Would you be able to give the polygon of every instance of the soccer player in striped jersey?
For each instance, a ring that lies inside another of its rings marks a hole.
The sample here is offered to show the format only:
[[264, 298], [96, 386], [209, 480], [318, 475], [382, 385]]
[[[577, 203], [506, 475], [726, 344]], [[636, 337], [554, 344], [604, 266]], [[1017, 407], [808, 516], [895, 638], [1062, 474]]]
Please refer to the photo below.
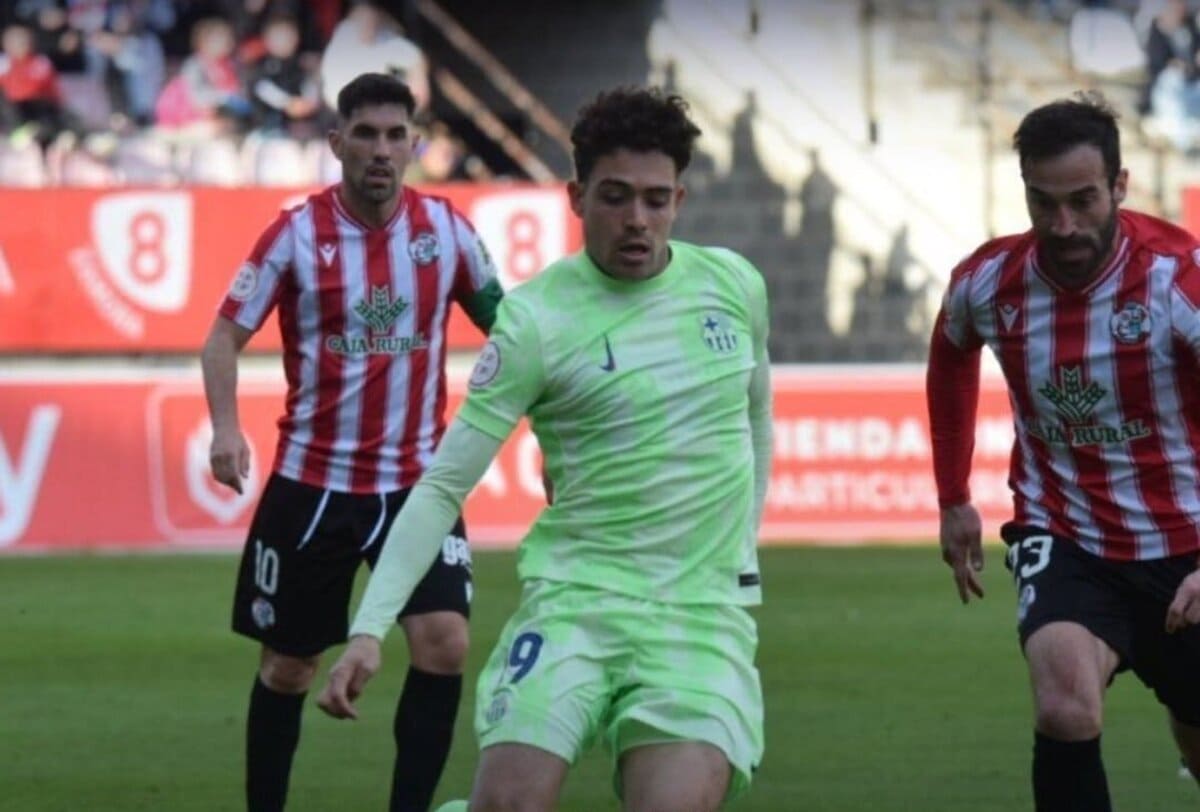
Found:
[[1200, 242], [1164, 220], [1120, 208], [1127, 189], [1115, 116], [1098, 95], [1084, 94], [1037, 108], [1026, 116], [1014, 134], [1032, 229], [985, 243], [954, 269], [932, 339], [927, 388], [941, 519], [941, 550], [964, 603], [983, 594], [978, 574], [983, 565], [980, 518], [970, 501], [968, 482], [973, 446], [981, 348], [987, 344], [999, 362], [1009, 389], [1016, 438], [1010, 466], [1015, 518], [1001, 528], [1016, 586], [1018, 631], [1033, 686], [1035, 724], [1032, 781], [1037, 810], [1110, 810], [1100, 746], [1104, 692], [1114, 674], [1131, 668], [1166, 707], [1180, 752], [1194, 773], [1200, 774], [1200, 660], [1200, 525]]
[[[283, 809], [303, 703], [323, 650], [346, 639], [349, 598], [355, 572], [364, 560], [373, 567], [396, 513], [431, 458], [444, 430], [446, 322], [455, 301], [483, 331], [490, 328], [501, 293], [489, 255], [470, 224], [443, 199], [422, 194], [401, 183], [415, 144], [412, 94], [402, 82], [383, 74], [363, 74], [338, 94], [338, 126], [330, 135], [330, 146], [342, 165], [342, 181], [278, 216], [262, 235], [235, 277], [204, 348], [202, 364], [213, 429], [211, 464], [214, 478], [240, 492], [250, 455], [237, 420], [237, 355], [272, 310], [278, 308], [288, 391], [273, 470], [251, 523], [234, 596], [233, 629], [261, 642], [261, 660], [250, 698], [246, 750], [246, 796], [250, 811]], [[448, 753], [468, 643], [470, 560], [462, 520], [456, 517], [439, 540], [440, 555], [423, 563], [418, 587], [394, 615], [405, 629], [412, 661], [398, 705], [394, 727], [397, 750], [390, 809], [427, 810]]]
[[352, 637], [318, 702], [335, 717], [355, 716], [354, 699], [377, 668], [385, 621], [414, 588], [410, 570], [431, 559], [462, 501], [523, 414], [528, 415], [544, 455], [555, 498], [521, 542], [519, 566], [523, 597], [478, 680], [475, 726], [482, 750], [470, 808], [554, 810], [568, 768], [596, 738], [604, 739], [617, 764], [616, 784], [628, 809], [708, 811], [748, 786], [763, 749], [761, 688], [754, 660], [758, 634], [747, 608], [761, 601], [755, 542], [771, 459], [771, 421], [765, 285], [752, 264], [733, 252], [668, 239], [684, 191], [679, 182], [698, 133], [681, 99], [655, 91], [622, 89], [602, 94], [582, 111], [572, 131], [576, 179], [570, 186], [571, 205], [583, 223], [585, 250], [555, 263], [506, 297], [471, 378], [469, 395], [398, 522], [408, 533], [389, 539], [352, 627]]

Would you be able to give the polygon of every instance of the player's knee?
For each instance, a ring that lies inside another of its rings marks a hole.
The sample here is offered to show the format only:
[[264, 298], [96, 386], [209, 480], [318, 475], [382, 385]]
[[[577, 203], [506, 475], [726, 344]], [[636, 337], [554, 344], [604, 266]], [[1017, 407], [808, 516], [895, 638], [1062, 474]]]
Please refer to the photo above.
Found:
[[1036, 729], [1051, 738], [1067, 741], [1090, 739], [1100, 735], [1102, 727], [1102, 707], [1099, 699], [1060, 689], [1039, 691], [1036, 706]]
[[295, 657], [281, 654], [270, 649], [264, 649], [259, 674], [262, 681], [268, 688], [277, 693], [288, 694], [297, 694], [306, 692], [314, 680], [320, 660], [320, 656], [304, 657]]
[[553, 808], [553, 802], [548, 803], [530, 793], [529, 788], [521, 785], [515, 781], [490, 782], [487, 786], [477, 786], [469, 805], [471, 812], [547, 812]]
[[438, 617], [427, 617], [409, 629], [410, 653], [412, 664], [423, 671], [438, 674], [459, 674], [464, 670], [469, 646], [469, 630], [465, 617], [451, 613], [445, 613]]
[[624, 807], [625, 812], [717, 812], [725, 796], [725, 788], [713, 782], [684, 783], [667, 781], [661, 785], [648, 789], [635, 799], [627, 798]]

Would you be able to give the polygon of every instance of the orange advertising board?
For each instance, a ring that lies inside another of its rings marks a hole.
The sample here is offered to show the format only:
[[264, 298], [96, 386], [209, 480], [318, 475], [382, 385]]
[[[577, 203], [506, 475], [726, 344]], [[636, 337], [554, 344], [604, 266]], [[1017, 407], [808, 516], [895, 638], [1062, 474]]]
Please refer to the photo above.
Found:
[[[174, 547], [233, 548], [240, 545], [274, 454], [275, 422], [283, 406], [283, 382], [274, 376], [242, 375], [239, 402], [254, 461], [246, 493], [240, 496], [212, 481], [208, 471], [209, 423], [197, 372], [148, 371], [143, 374], [82, 378], [56, 373], [9, 373], [0, 378], [0, 550], [106, 547], [159, 549]], [[921, 369], [910, 367], [823, 369], [784, 367], [775, 372], [775, 456], [761, 537], [775, 543], [933, 542], [937, 529], [936, 494], [932, 475]], [[537, 443], [523, 424], [507, 443], [465, 505], [470, 539], [481, 546], [512, 546], [544, 506]], [[1003, 384], [986, 378], [980, 405], [972, 490], [990, 536], [1012, 510], [1006, 483], [1012, 436]], [[451, 378], [452, 410], [464, 393], [464, 380]]]
[[[199, 348], [231, 280], [258, 237], [282, 209], [302, 202], [309, 190], [261, 188], [241, 189], [201, 188], [159, 190], [0, 189], [0, 352], [45, 353], [76, 352], [194, 352]], [[473, 223], [487, 245], [506, 289], [538, 272], [545, 264], [581, 246], [579, 221], [570, 213], [562, 186], [464, 184], [421, 188], [447, 198]], [[449, 331], [450, 348], [479, 347], [483, 338], [457, 308], [453, 308]], [[274, 316], [249, 346], [253, 350], [277, 350], [281, 342]]]

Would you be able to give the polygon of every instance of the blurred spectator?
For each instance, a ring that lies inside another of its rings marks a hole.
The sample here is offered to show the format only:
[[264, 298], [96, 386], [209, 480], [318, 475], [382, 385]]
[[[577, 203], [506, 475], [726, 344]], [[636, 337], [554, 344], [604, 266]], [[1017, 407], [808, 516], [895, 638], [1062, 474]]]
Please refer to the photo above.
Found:
[[83, 41], [79, 32], [70, 26], [67, 12], [62, 0], [16, 0], [10, 7], [7, 22], [20, 22], [28, 24], [34, 32], [35, 49], [49, 58], [59, 73], [82, 73], [84, 69]]
[[177, 76], [167, 83], [157, 101], [155, 115], [158, 125], [169, 130], [186, 130], [199, 138], [234, 129], [247, 120], [251, 111], [250, 104], [243, 94], [232, 55], [235, 45], [233, 29], [226, 21], [214, 17], [196, 22], [192, 32], [193, 52], [183, 63]]
[[238, 57], [243, 64], [252, 64], [266, 54], [264, 34], [270, 20], [285, 17], [293, 20], [298, 34], [297, 50], [306, 69], [315, 72], [319, 64], [320, 54], [325, 42], [316, 26], [313, 9], [315, 4], [301, 0], [226, 0], [229, 6], [227, 17], [232, 22], [238, 42]]
[[100, 81], [105, 89], [113, 115], [109, 125], [115, 130], [124, 131], [130, 122], [138, 126], [152, 124], [155, 103], [165, 80], [165, 60], [160, 35], [175, 25], [175, 10], [170, 0], [112, 0], [106, 4], [104, 21], [87, 37], [86, 50], [89, 73]]
[[1146, 40], [1147, 62], [1147, 81], [1143, 105], [1154, 116], [1157, 129], [1179, 149], [1188, 150], [1196, 147], [1197, 125], [1200, 120], [1200, 84], [1196, 81], [1200, 75], [1200, 30], [1185, 0], [1166, 0], [1150, 25]]
[[360, 73], [371, 72], [391, 73], [406, 83], [414, 95], [418, 115], [427, 108], [430, 95], [427, 61], [419, 47], [403, 36], [399, 23], [386, 12], [376, 0], [356, 0], [345, 19], [338, 25], [322, 57], [321, 70], [322, 96], [329, 109], [336, 110], [337, 93]]
[[454, 135], [446, 125], [436, 121], [430, 128], [428, 136], [420, 141], [417, 148], [417, 159], [410, 167], [410, 178], [413, 183], [429, 182], [434, 183], [488, 179], [490, 174], [480, 159], [470, 154], [462, 141]]
[[33, 32], [26, 24], [9, 25], [0, 36], [0, 119], [14, 144], [35, 139], [43, 148], [67, 127], [57, 72], [46, 56], [36, 52]]
[[265, 53], [251, 68], [247, 83], [254, 107], [256, 126], [265, 133], [282, 133], [303, 139], [316, 135], [315, 116], [320, 107], [320, 98], [316, 81], [304, 67], [298, 52], [301, 39], [297, 21], [290, 16], [271, 17], [264, 26], [261, 39]]

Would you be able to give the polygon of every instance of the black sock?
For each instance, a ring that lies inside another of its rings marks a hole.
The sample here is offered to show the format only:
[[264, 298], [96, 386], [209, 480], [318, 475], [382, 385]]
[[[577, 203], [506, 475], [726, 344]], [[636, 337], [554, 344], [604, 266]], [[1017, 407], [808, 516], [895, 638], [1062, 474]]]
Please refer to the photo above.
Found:
[[1033, 770], [1033, 788], [1036, 812], [1111, 812], [1111, 805], [1101, 753], [1099, 736], [1091, 740], [1068, 742], [1053, 739], [1035, 731]]
[[462, 685], [462, 676], [433, 674], [410, 667], [398, 705], [394, 722], [394, 734], [397, 750], [393, 779], [390, 812], [427, 812], [449, 753]]
[[248, 812], [280, 812], [284, 809], [293, 757], [300, 735], [301, 715], [305, 694], [290, 695], [277, 693], [266, 686], [256, 677], [250, 700], [246, 734], [246, 798]]

